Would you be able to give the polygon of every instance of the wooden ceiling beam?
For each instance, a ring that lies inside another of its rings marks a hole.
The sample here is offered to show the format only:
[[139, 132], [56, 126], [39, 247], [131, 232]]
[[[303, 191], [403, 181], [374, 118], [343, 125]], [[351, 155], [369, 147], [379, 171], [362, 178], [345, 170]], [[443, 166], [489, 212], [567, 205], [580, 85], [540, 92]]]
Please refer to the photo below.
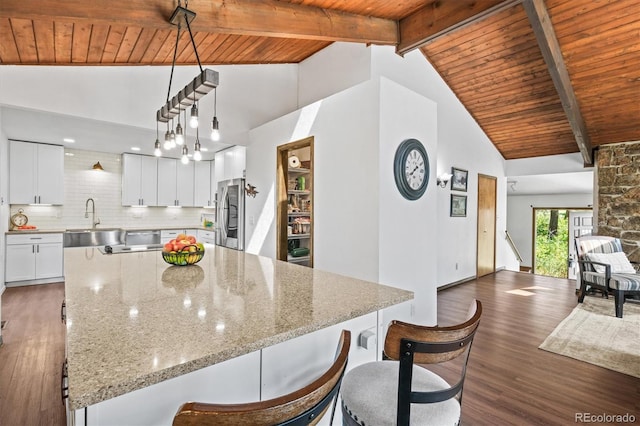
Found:
[[408, 16], [401, 19], [399, 23], [399, 42], [396, 49], [397, 54], [402, 55], [442, 36], [499, 12], [520, 2], [522, 0], [432, 0], [425, 6], [419, 9]]
[[[397, 21], [272, 0], [191, 0], [188, 7], [198, 15], [191, 25], [193, 31], [202, 32], [333, 41], [342, 41], [389, 45], [396, 45], [398, 40]], [[78, 23], [97, 23], [165, 30], [176, 28], [168, 22], [176, 5], [174, 1], [158, 0], [94, 0], [90, 1], [62, 0], [27, 1], [21, 0], [1, 0], [0, 5], [0, 18], [45, 19]]]
[[593, 165], [592, 145], [566, 66], [553, 26], [543, 0], [523, 0], [523, 4], [537, 40], [551, 77], [560, 99], [585, 165], [589, 166]]

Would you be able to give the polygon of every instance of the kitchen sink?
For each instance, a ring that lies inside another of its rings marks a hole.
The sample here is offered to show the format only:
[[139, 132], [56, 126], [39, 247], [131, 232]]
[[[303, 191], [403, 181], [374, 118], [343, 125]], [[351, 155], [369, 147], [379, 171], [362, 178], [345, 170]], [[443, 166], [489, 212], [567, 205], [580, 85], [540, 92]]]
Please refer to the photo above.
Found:
[[94, 246], [117, 245], [124, 243], [125, 232], [121, 229], [67, 229], [64, 234], [64, 247], [83, 247]]

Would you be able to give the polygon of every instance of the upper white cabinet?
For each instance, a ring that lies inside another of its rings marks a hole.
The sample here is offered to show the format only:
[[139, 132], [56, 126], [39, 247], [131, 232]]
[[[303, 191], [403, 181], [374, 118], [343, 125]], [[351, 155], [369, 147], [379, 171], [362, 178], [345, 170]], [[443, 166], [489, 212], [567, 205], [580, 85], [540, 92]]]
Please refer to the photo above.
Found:
[[63, 204], [64, 196], [64, 148], [60, 146], [15, 141], [11, 141], [9, 157], [10, 171], [10, 204]]
[[194, 162], [190, 161], [187, 165], [182, 164], [179, 160], [164, 158], [158, 158], [158, 206], [182, 206], [189, 207], [194, 206]]
[[127, 206], [145, 205], [150, 206], [154, 206], [158, 205], [158, 160], [154, 157], [130, 154], [122, 154], [122, 161], [123, 168], [122, 179], [122, 205]]
[[230, 148], [220, 151], [215, 154], [215, 177], [216, 187], [218, 182], [230, 179], [239, 178], [243, 178], [245, 169], [246, 159], [246, 147], [237, 145]]
[[200, 206], [205, 207], [213, 206], [212, 189], [212, 169], [213, 161], [200, 161], [195, 163], [194, 193], [194, 205], [200, 207]]

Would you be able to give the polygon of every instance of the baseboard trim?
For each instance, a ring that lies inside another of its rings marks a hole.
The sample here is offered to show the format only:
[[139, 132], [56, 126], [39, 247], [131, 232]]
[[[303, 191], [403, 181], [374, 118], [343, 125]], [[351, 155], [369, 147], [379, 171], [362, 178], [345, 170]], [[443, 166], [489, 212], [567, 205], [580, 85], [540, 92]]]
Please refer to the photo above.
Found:
[[473, 275], [451, 283], [438, 287], [437, 290], [438, 291], [444, 290], [476, 279], [476, 275]]

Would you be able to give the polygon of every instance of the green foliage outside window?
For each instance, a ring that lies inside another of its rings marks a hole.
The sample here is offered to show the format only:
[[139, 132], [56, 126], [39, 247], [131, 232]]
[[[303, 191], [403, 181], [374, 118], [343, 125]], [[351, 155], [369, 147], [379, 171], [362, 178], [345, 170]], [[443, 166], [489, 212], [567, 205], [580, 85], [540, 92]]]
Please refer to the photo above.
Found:
[[536, 231], [535, 238], [536, 249], [535, 274], [563, 278], [567, 278], [568, 274], [568, 266], [567, 262], [568, 252], [568, 217], [569, 215], [567, 210], [536, 210]]

